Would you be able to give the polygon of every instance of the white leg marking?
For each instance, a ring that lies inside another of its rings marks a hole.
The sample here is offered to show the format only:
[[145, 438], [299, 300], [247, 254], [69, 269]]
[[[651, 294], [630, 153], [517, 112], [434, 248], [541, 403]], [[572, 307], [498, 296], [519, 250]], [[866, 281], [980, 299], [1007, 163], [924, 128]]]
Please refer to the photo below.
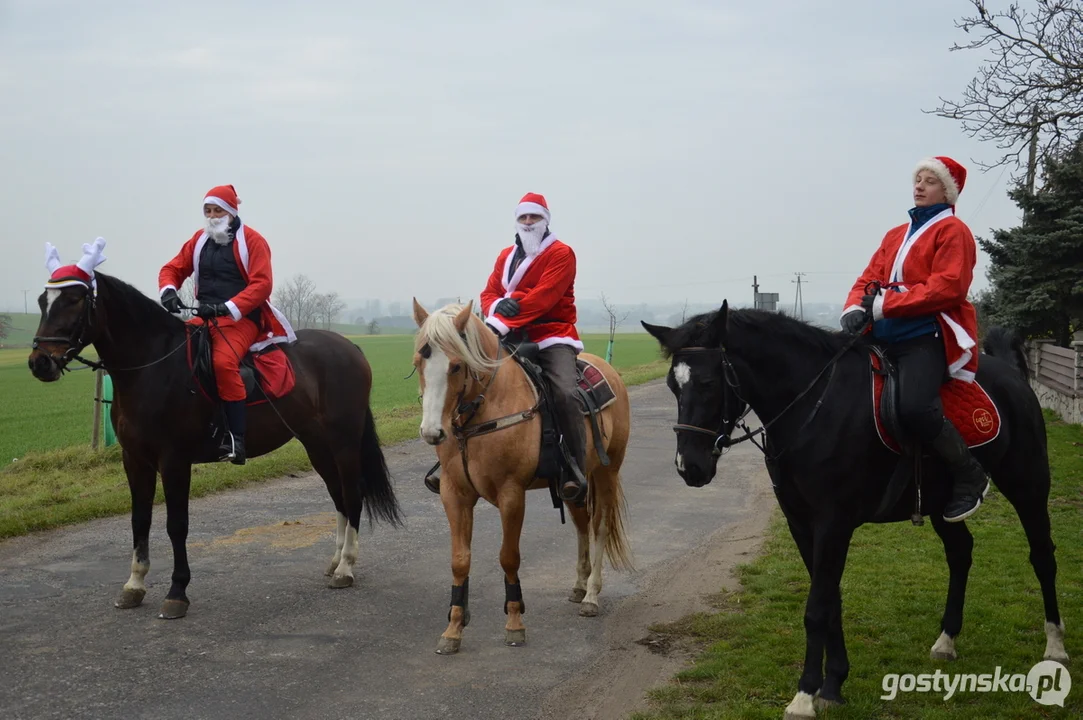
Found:
[[577, 532], [578, 548], [577, 578], [573, 589], [586, 593], [587, 583], [591, 570], [590, 545], [590, 528], [589, 524], [586, 532]]
[[957, 659], [957, 654], [953, 638], [952, 638], [944, 632], [942, 632], [933, 646], [930, 651], [931, 658], [935, 660], [953, 660]]
[[425, 363], [424, 373], [425, 389], [422, 403], [423, 409], [423, 415], [420, 430], [421, 438], [429, 442], [434, 442], [439, 436], [443, 426], [443, 413], [447, 390], [447, 375], [449, 367], [449, 359], [443, 352], [432, 346], [431, 356]]
[[334, 574], [341, 560], [343, 547], [346, 535], [347, 519], [345, 515], [338, 513], [337, 518], [336, 541], [336, 550], [326, 574], [330, 575]]
[[51, 308], [55, 301], [59, 298], [61, 291], [57, 289], [48, 289], [46, 292], [46, 303], [45, 316], [48, 318]]
[[602, 569], [604, 562], [604, 553], [607, 531], [604, 519], [599, 519], [598, 526], [590, 552], [591, 557], [590, 564], [590, 573], [587, 585], [587, 593], [583, 600], [584, 604], [591, 603], [597, 605], [600, 592], [602, 588]]
[[[124, 586], [124, 590], [140, 590], [145, 591], [145, 578], [149, 570], [149, 563], [140, 563], [137, 558], [137, 553], [133, 551], [131, 566], [131, 574], [129, 579]], [[60, 292], [58, 291], [48, 291], [51, 292]]]
[[682, 388], [691, 380], [691, 370], [689, 365], [683, 362], [676, 364], [673, 370], [675, 379], [679, 387]]
[[1047, 621], [1045, 624], [1045, 630], [1047, 638], [1047, 645], [1044, 656], [1044, 660], [1051, 660], [1066, 664], [1070, 661], [1064, 645], [1064, 636], [1065, 630], [1063, 617], [1059, 626]]
[[347, 524], [344, 537], [344, 544], [342, 549], [341, 560], [333, 575], [337, 578], [344, 577], [353, 577], [353, 567], [359, 555], [359, 548], [358, 531], [351, 525]]
[[814, 718], [816, 714], [815, 709], [813, 696], [803, 692], [798, 692], [794, 699], [786, 709], [784, 717], [785, 720], [801, 720], [807, 718]]

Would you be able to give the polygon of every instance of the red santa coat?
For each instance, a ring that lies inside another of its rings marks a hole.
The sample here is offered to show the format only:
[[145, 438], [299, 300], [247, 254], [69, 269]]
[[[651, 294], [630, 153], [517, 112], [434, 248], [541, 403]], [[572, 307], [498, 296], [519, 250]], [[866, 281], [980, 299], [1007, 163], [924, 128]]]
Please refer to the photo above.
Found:
[[[272, 288], [271, 254], [268, 243], [257, 231], [242, 224], [237, 230], [233, 245], [235, 258], [247, 284], [244, 290], [225, 303], [235, 321], [262, 307], [260, 336], [250, 348], [253, 352], [261, 350], [273, 343], [296, 341], [296, 336], [286, 317], [270, 303]], [[202, 230], [196, 232], [182, 247], [179, 253], [161, 269], [159, 276], [160, 294], [169, 289], [178, 289], [189, 276], [193, 276], [198, 296], [199, 256], [209, 238], [208, 234]]]
[[890, 229], [867, 267], [850, 291], [843, 314], [859, 307], [868, 282], [899, 283], [900, 292], [886, 290], [877, 297], [873, 306], [873, 319], [934, 316], [939, 323], [951, 378], [973, 383], [978, 364], [976, 311], [967, 298], [976, 262], [976, 243], [970, 230], [949, 208], [931, 219], [908, 239], [909, 223]]
[[[584, 347], [575, 328], [577, 317], [574, 299], [574, 283], [576, 271], [576, 258], [571, 248], [551, 235], [542, 242], [537, 255], [524, 258], [509, 279], [509, 274], [515, 246], [508, 247], [500, 253], [486, 287], [481, 296], [482, 310], [487, 323], [505, 335], [511, 330], [524, 329], [528, 339], [543, 348], [559, 344], [568, 345], [580, 352]], [[493, 308], [501, 298], [511, 298], [519, 301], [520, 311], [513, 319], [495, 314]]]

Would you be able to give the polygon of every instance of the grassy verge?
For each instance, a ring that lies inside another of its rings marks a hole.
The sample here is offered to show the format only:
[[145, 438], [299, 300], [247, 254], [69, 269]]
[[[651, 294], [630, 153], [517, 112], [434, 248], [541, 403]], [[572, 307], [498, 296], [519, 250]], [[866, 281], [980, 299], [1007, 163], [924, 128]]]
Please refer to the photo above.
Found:
[[[961, 659], [953, 664], [930, 661], [927, 651], [937, 637], [946, 594], [948, 574], [941, 544], [930, 525], [864, 526], [855, 535], [843, 581], [844, 625], [852, 672], [843, 690], [850, 704], [821, 713], [821, 717], [868, 720], [875, 718], [1077, 718], [1083, 716], [1083, 676], [1075, 672], [1076, 687], [1068, 696], [1065, 708], [1038, 705], [1027, 693], [960, 693], [945, 702], [943, 693], [901, 693], [893, 700], [882, 700], [885, 673], [993, 673], [999, 665], [1004, 673], [1027, 673], [1042, 656], [1045, 646], [1041, 595], [1028, 558], [1028, 545], [1011, 504], [993, 490], [986, 506], [969, 526], [975, 538], [974, 562], [969, 581], [963, 631], [956, 644]], [[740, 592], [718, 595], [716, 613], [693, 616], [656, 631], [703, 645], [701, 655], [669, 685], [651, 693], [653, 711], [635, 717], [641, 720], [665, 718], [779, 718], [795, 693], [804, 655], [803, 611], [810, 581], [779, 512], [759, 559], [739, 569]], [[1057, 551], [1059, 601], [1069, 632], [1066, 643], [1069, 657], [1083, 652], [1073, 628], [1083, 611], [1083, 427], [1065, 424], [1051, 414], [1046, 416], [1051, 461], [1054, 477], [1050, 511]]]
[[[84, 445], [43, 453], [30, 453], [0, 470], [0, 539], [104, 516], [130, 513], [130, 497], [117, 446], [96, 453]], [[312, 470], [302, 446], [295, 440], [265, 457], [252, 459], [243, 467], [221, 464], [198, 465], [193, 468], [191, 495], [197, 497], [259, 481]], [[375, 410], [378, 432], [384, 445], [415, 438], [420, 420], [420, 410], [415, 401]], [[621, 370], [626, 383], [634, 385], [663, 376], [667, 366], [659, 361], [627, 367]], [[156, 502], [165, 500], [159, 485]], [[388, 405], [402, 398], [384, 401]]]

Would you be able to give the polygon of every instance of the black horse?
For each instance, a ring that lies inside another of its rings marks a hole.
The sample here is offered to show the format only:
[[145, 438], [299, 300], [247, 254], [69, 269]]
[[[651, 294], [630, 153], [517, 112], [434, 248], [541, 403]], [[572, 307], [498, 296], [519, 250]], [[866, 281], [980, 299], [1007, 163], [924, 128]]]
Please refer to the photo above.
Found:
[[[186, 324], [130, 285], [100, 272], [96, 277], [97, 294], [85, 282], [45, 291], [39, 299], [42, 315], [29, 365], [34, 377], [46, 382], [58, 381], [69, 362], [91, 343], [115, 384], [111, 413], [132, 497], [133, 556], [130, 577], [115, 604], [119, 609], [140, 606], [146, 592], [144, 579], [149, 569], [149, 536], [157, 473], [161, 474], [167, 509], [167, 529], [174, 552], [173, 580], [159, 617], [183, 618], [190, 604], [185, 592], [191, 577], [186, 550], [191, 465], [203, 460], [215, 405], [195, 388], [188, 357]], [[353, 582], [353, 565], [358, 555], [358, 527], [363, 507], [370, 517], [399, 523], [400, 512], [379, 443], [369, 401], [373, 373], [358, 347], [336, 333], [305, 329], [284, 349], [293, 366], [297, 384], [282, 398], [250, 408], [249, 457], [268, 453], [297, 436], [325, 483], [338, 513], [336, 551], [328, 572], [332, 587], [349, 587]]]
[[[722, 449], [749, 436], [741, 420], [750, 408], [765, 426], [763, 451], [775, 494], [812, 581], [805, 611], [806, 655], [797, 695], [785, 713], [787, 718], [814, 717], [817, 693], [821, 703], [842, 703], [841, 687], [850, 671], [842, 628], [840, 583], [853, 531], [864, 523], [910, 519], [917, 495], [913, 483], [885, 515], [877, 512], [899, 458], [882, 444], [873, 420], [869, 350], [865, 340], [819, 329], [784, 315], [756, 310], [730, 310], [725, 302], [719, 311], [697, 316], [675, 329], [644, 324], [672, 361], [667, 381], [678, 402], [676, 469], [687, 484], [698, 488], [712, 481]], [[1026, 359], [1019, 339], [998, 328], [987, 337], [976, 378], [998, 407], [1002, 423], [998, 438], [974, 451], [998, 488], [1017, 511], [1030, 545], [1030, 559], [1043, 593], [1047, 639], [1045, 658], [1067, 662], [1055, 588], [1056, 565], [1047, 506], [1050, 484], [1044, 417], [1027, 380]], [[923, 459], [921, 513], [929, 516], [944, 545], [950, 576], [941, 634], [931, 651], [934, 659], [955, 659], [954, 640], [961, 630], [965, 590], [972, 559], [973, 539], [965, 524], [944, 522], [942, 511], [951, 494], [948, 469], [929, 457]]]

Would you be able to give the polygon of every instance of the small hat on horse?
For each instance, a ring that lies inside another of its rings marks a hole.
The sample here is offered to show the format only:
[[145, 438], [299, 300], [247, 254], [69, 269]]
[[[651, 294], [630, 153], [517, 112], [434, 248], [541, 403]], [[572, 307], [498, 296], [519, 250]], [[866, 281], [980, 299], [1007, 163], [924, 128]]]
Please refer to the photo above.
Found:
[[948, 156], [927, 157], [920, 161], [914, 171], [914, 178], [921, 170], [927, 170], [933, 173], [944, 185], [947, 204], [955, 205], [966, 181], [967, 171], [963, 166]]

